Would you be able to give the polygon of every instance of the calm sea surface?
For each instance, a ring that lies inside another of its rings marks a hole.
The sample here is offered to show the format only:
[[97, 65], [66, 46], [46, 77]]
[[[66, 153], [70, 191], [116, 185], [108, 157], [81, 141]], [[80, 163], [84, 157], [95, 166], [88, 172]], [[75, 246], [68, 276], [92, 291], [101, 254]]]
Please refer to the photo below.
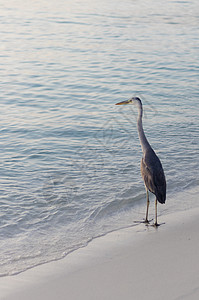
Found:
[[[132, 225], [135, 220], [142, 220], [145, 214], [145, 189], [140, 173], [141, 150], [136, 127], [136, 109], [132, 106], [118, 107], [113, 104], [137, 95], [142, 98], [145, 111], [143, 123], [147, 137], [159, 156], [165, 169], [168, 189], [166, 205], [159, 205], [159, 214], [163, 215], [178, 210], [184, 210], [199, 205], [193, 196], [199, 189], [199, 63], [199, 7], [198, 0], [181, 1], [127, 0], [121, 1], [83, 0], [0, 1], [0, 75], [1, 81], [0, 106], [0, 275], [5, 276], [17, 273], [39, 264], [64, 257], [69, 252], [87, 244], [92, 239], [113, 230]], [[150, 216], [154, 216], [154, 197], [152, 196]]]

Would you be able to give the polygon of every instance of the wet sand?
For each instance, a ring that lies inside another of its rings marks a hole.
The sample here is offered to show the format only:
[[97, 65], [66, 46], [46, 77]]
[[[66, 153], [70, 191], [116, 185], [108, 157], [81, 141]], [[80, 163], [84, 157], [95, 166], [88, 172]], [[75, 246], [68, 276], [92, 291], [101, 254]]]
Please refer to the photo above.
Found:
[[158, 228], [141, 224], [107, 234], [90, 242], [87, 246], [71, 253], [64, 259], [39, 266], [17, 275], [9, 277], [0, 278], [0, 300], [29, 300], [33, 299], [52, 300], [52, 299], [89, 300], [97, 299], [102, 300], [122, 300], [120, 299], [130, 300], [134, 299], [138, 300], [151, 299], [156, 300], [199, 299], [199, 261], [198, 257], [199, 241], [199, 235], [198, 231], [199, 225], [199, 209], [197, 209], [180, 212], [174, 214], [161, 216], [158, 221], [164, 223]]

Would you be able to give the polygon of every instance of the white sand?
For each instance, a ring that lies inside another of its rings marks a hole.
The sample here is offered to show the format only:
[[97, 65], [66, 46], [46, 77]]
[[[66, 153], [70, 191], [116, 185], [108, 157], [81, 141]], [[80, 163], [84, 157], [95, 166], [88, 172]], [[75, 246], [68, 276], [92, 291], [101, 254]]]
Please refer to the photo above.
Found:
[[48, 300], [54, 299], [61, 300], [99, 300], [138, 300], [151, 299], [156, 300], [199, 299], [199, 209], [159, 217], [159, 222], [166, 222], [156, 230], [154, 227], [147, 227], [143, 224], [126, 229], [114, 232], [94, 240], [86, 247], [75, 251], [62, 260], [39, 266], [15, 276], [0, 278], [0, 300], [38, 300], [36, 299]]

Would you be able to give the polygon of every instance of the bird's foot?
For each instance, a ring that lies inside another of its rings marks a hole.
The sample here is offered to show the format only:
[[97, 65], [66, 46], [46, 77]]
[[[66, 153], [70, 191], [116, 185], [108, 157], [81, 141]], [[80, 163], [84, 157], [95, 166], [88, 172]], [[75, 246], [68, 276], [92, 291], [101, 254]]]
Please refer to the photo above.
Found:
[[152, 219], [150, 220], [146, 219], [142, 222], [146, 224], [150, 224], [150, 221], [152, 221]]
[[166, 223], [160, 223], [160, 224], [156, 222], [152, 225], [154, 228], [157, 228], [162, 225]]
[[156, 221], [153, 225], [153, 227], [157, 228], [158, 227], [162, 224], [158, 224]]

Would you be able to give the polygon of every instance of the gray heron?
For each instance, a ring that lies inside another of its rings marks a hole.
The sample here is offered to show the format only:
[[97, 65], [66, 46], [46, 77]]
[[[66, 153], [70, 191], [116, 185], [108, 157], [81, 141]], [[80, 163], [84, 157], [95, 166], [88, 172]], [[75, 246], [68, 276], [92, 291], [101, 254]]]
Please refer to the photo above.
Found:
[[136, 105], [138, 109], [137, 126], [140, 141], [142, 149], [143, 155], [141, 162], [141, 174], [144, 181], [145, 186], [146, 190], [147, 205], [145, 223], [149, 223], [148, 217], [149, 207], [150, 202], [149, 199], [149, 191], [154, 194], [156, 198], [155, 201], [155, 221], [154, 225], [157, 226], [159, 225], [157, 221], [157, 202], [164, 204], [166, 200], [166, 181], [163, 168], [161, 162], [149, 143], [145, 135], [142, 124], [142, 119], [143, 111], [142, 104], [141, 100], [137, 97], [132, 97], [131, 99], [121, 102], [115, 104], [120, 105], [132, 104]]

